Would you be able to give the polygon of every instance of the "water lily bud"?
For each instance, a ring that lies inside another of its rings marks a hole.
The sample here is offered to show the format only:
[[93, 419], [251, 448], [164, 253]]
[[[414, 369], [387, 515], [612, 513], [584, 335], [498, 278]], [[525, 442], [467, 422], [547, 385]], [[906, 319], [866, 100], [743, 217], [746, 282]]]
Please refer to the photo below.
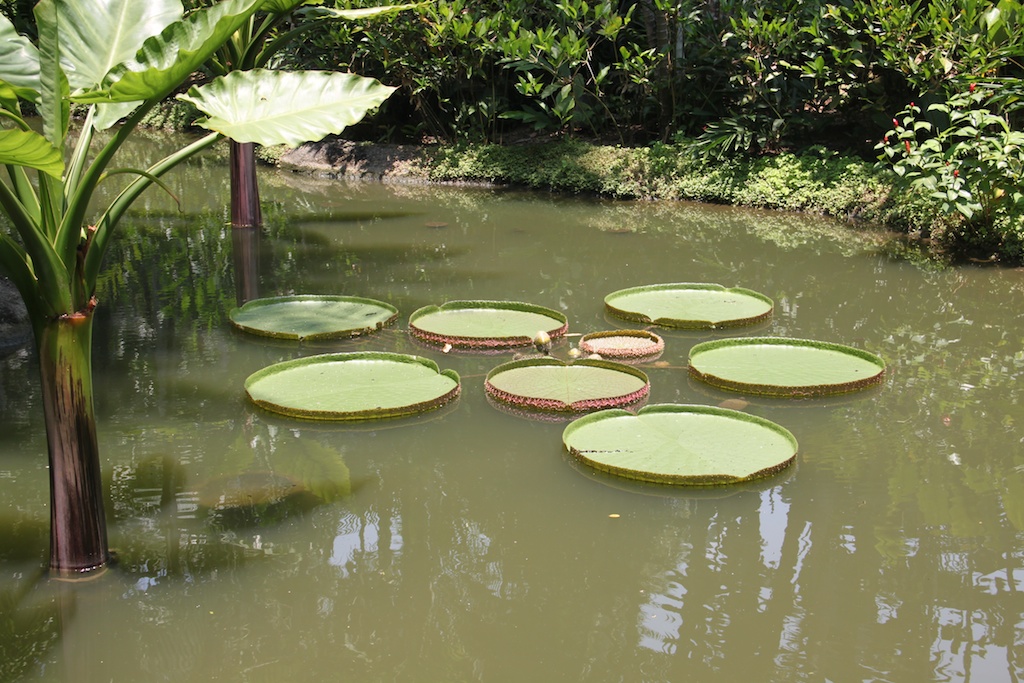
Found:
[[573, 359], [578, 359], [581, 355], [581, 351], [577, 348], [573, 347], [568, 352], [568, 356]]
[[535, 335], [533, 339], [533, 343], [538, 352], [546, 354], [550, 351], [552, 342], [548, 333], [542, 330]]

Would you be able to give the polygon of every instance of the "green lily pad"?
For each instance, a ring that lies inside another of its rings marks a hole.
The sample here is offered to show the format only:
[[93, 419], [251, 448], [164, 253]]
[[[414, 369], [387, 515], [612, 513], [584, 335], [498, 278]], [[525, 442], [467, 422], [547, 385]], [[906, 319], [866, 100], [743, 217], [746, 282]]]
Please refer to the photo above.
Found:
[[886, 365], [881, 358], [867, 351], [832, 343], [811, 340], [770, 337], [715, 340], [694, 345], [689, 354], [689, 371], [692, 377], [718, 388], [762, 395], [791, 397], [824, 396], [855, 391], [879, 384], [883, 381]]
[[737, 287], [728, 289], [718, 284], [686, 283], [675, 283], [642, 286], [615, 291], [604, 298], [606, 309], [613, 316], [632, 321], [675, 328], [692, 329], [712, 329], [756, 324], [768, 319], [772, 315], [774, 304], [767, 296], [751, 290]]
[[484, 350], [516, 347], [529, 345], [538, 332], [546, 332], [551, 339], [564, 335], [568, 328], [566, 317], [557, 311], [527, 303], [506, 301], [452, 301], [439, 306], [429, 306], [418, 309], [410, 317], [409, 328], [412, 335], [431, 344], [442, 345], [449, 344], [455, 348]]
[[396, 320], [398, 316], [398, 310], [389, 304], [371, 299], [347, 296], [319, 295], [299, 295], [252, 300], [230, 312], [229, 318], [237, 328], [254, 334], [276, 338], [313, 341], [358, 336], [376, 331]]
[[607, 361], [583, 359], [570, 364], [554, 358], [529, 358], [503, 364], [493, 369], [486, 377], [485, 386], [487, 394], [496, 400], [509, 405], [536, 410], [562, 412], [583, 412], [637, 403], [648, 395], [650, 386], [646, 374], [635, 368]]
[[664, 340], [656, 334], [645, 330], [613, 330], [586, 334], [581, 337], [579, 347], [582, 352], [589, 354], [598, 354], [605, 358], [610, 358], [623, 361], [638, 361], [651, 360], [659, 356], [664, 350]]
[[659, 483], [683, 485], [711, 485], [735, 483], [768, 476], [785, 468], [795, 460], [798, 446], [795, 437], [786, 429], [768, 420], [736, 411], [700, 405], [657, 404], [645, 407], [635, 415], [620, 409], [606, 410], [582, 417], [569, 424], [563, 432], [563, 445], [573, 456], [597, 469], [627, 478]]
[[403, 354], [376, 352], [356, 352], [318, 355], [275, 364], [250, 375], [245, 382], [246, 392], [255, 404], [270, 411], [292, 417], [321, 420], [354, 420], [402, 416], [423, 412], [441, 406], [457, 397], [461, 387], [458, 375], [452, 370], [440, 371], [437, 365], [429, 359]]

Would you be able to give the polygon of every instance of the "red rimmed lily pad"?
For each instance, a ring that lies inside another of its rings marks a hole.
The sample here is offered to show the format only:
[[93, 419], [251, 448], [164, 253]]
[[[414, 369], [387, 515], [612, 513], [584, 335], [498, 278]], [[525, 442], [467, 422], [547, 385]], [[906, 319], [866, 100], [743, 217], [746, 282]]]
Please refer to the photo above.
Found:
[[634, 404], [645, 399], [651, 386], [646, 374], [635, 368], [609, 361], [585, 359], [569, 363], [553, 358], [544, 357], [513, 361], [494, 368], [486, 377], [485, 388], [488, 395], [497, 401], [512, 406], [531, 410], [565, 413], [584, 412]]
[[774, 304], [770, 298], [760, 293], [740, 287], [726, 288], [717, 284], [693, 283], [673, 283], [641, 286], [616, 291], [605, 297], [606, 310], [613, 316], [636, 322], [685, 329], [713, 329], [751, 325], [767, 320], [772, 315]]
[[505, 301], [452, 301], [439, 306], [428, 306], [417, 310], [410, 317], [409, 328], [412, 335], [434, 345], [449, 345], [461, 349], [483, 350], [519, 347], [531, 344], [538, 332], [545, 332], [552, 340], [565, 334], [568, 328], [566, 317], [557, 311], [528, 303]]
[[579, 345], [580, 350], [587, 354], [598, 354], [605, 358], [609, 358], [626, 362], [631, 361], [635, 362], [652, 360], [661, 355], [665, 347], [664, 340], [658, 335], [645, 330], [614, 330], [586, 334], [581, 337]]
[[636, 415], [621, 409], [600, 411], [575, 420], [563, 430], [563, 445], [575, 458], [599, 470], [627, 478], [665, 484], [706, 486], [737, 483], [768, 476], [786, 468], [795, 460], [798, 447], [795, 437], [786, 429], [768, 420], [736, 411], [700, 405], [657, 404], [642, 408]]
[[453, 370], [441, 371], [433, 361], [416, 356], [379, 352], [356, 352], [318, 355], [275, 364], [250, 375], [245, 384], [246, 392], [254, 403], [267, 410], [292, 417], [319, 420], [357, 420], [404, 416], [423, 412], [442, 406], [457, 397], [461, 387], [459, 377]]
[[712, 386], [728, 390], [768, 396], [794, 397], [828, 396], [856, 391], [883, 383], [886, 365], [883, 359], [867, 351], [843, 345], [813, 340], [772, 337], [715, 340], [694, 345], [689, 354], [689, 371], [691, 376]]
[[374, 332], [395, 321], [398, 316], [398, 310], [389, 304], [371, 299], [358, 297], [331, 295], [297, 295], [252, 300], [230, 312], [229, 317], [234, 326], [249, 333], [281, 339], [305, 340], [309, 341], [358, 336]]

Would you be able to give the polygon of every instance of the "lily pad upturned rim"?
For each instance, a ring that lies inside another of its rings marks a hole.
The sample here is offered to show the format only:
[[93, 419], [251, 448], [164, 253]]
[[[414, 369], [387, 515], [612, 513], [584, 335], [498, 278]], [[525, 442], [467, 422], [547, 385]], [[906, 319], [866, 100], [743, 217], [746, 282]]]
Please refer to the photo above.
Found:
[[[273, 413], [301, 419], [324, 421], [344, 421], [399, 417], [421, 413], [443, 406], [457, 397], [462, 389], [459, 375], [452, 369], [441, 370], [435, 362], [427, 358], [412, 355], [386, 352], [367, 351], [323, 354], [294, 359], [274, 364], [252, 373], [245, 382], [246, 393], [254, 404]], [[319, 410], [280, 405], [271, 401], [253, 396], [252, 389], [255, 384], [268, 377], [297, 368], [320, 363], [326, 364], [369, 360], [422, 366], [451, 381], [452, 387], [431, 399], [407, 404], [386, 407], [378, 406], [356, 411]]]
[[[621, 409], [604, 410], [586, 415], [570, 423], [563, 432], [563, 445], [568, 452], [580, 461], [600, 471], [631, 479], [660, 484], [698, 486], [713, 486], [740, 483], [764, 478], [782, 471], [790, 466], [795, 461], [799, 448], [796, 438], [790, 431], [778, 424], [764, 418], [739, 411], [697, 404], [651, 404], [634, 413]], [[744, 476], [720, 473], [711, 473], [699, 475], [681, 475], [619, 466], [593, 458], [571, 444], [574, 435], [588, 426], [606, 420], [627, 418], [641, 421], [645, 416], [657, 414], [682, 414], [711, 415], [759, 426], [780, 436], [791, 448], [791, 453], [787, 450], [788, 455], [769, 465]]]
[[[746, 337], [721, 339], [698, 343], [691, 348], [688, 359], [690, 376], [709, 385], [730, 391], [745, 392], [766, 396], [797, 398], [822, 397], [850, 393], [881, 384], [885, 378], [886, 363], [880, 356], [865, 350], [837, 343], [808, 339], [777, 337]], [[879, 369], [874, 375], [845, 382], [836, 382], [824, 384], [790, 385], [764, 384], [731, 379], [697, 369], [694, 364], [695, 356], [726, 347], [758, 346], [769, 345], [803, 347], [836, 352], [852, 356], [870, 363]]]
[[[664, 283], [620, 289], [607, 295], [604, 300], [606, 311], [615, 317], [631, 321], [679, 329], [717, 329], [755, 325], [770, 318], [774, 310], [774, 301], [769, 297], [759, 292], [741, 287], [727, 288], [719, 284], [709, 283]], [[713, 291], [748, 296], [768, 305], [768, 309], [759, 315], [715, 321], [661, 317], [654, 319], [643, 313], [619, 308], [611, 303], [615, 299], [638, 293], [664, 291], [673, 290]]]
[[[581, 413], [608, 408], [633, 405], [646, 398], [650, 390], [650, 382], [648, 376], [641, 370], [616, 362], [594, 359], [582, 359], [569, 363], [555, 358], [546, 357], [516, 360], [494, 367], [485, 377], [485, 391], [489, 397], [504, 404], [533, 411], [556, 413]], [[552, 398], [537, 397], [505, 391], [496, 387], [492, 382], [495, 376], [508, 371], [530, 367], [566, 367], [594, 367], [627, 374], [643, 382], [643, 387], [625, 394], [567, 402]]]
[[[579, 344], [580, 350], [585, 353], [596, 353], [604, 357], [619, 360], [641, 360], [648, 359], [663, 353], [665, 346], [663, 338], [652, 332], [645, 330], [635, 330], [621, 329], [596, 332], [584, 334], [580, 339]], [[634, 347], [616, 349], [601, 348], [590, 343], [595, 340], [613, 338], [618, 337], [632, 337], [652, 343], [645, 348], [641, 344]]]
[[[552, 340], [562, 336], [568, 331], [568, 320], [566, 316], [552, 309], [526, 302], [491, 300], [453, 300], [440, 305], [429, 305], [416, 310], [409, 316], [409, 332], [415, 337], [435, 345], [451, 344], [455, 348], [481, 350], [527, 346], [532, 343], [536, 332], [545, 331]], [[435, 313], [453, 311], [463, 309], [511, 310], [536, 314], [550, 318], [559, 325], [548, 329], [537, 330], [530, 335], [486, 336], [472, 336], [453, 334], [443, 334], [418, 328], [415, 324], [416, 320]]]
[[[359, 336], [377, 331], [397, 320], [399, 313], [398, 309], [388, 303], [369, 298], [343, 295], [327, 295], [303, 294], [253, 299], [229, 312], [229, 319], [234, 327], [245, 332], [270, 338], [303, 341], [320, 341], [332, 339]], [[319, 302], [359, 304], [380, 309], [388, 315], [377, 320], [374, 325], [305, 334], [270, 329], [240, 322], [237, 318], [245, 314], [265, 308], [291, 303]]]

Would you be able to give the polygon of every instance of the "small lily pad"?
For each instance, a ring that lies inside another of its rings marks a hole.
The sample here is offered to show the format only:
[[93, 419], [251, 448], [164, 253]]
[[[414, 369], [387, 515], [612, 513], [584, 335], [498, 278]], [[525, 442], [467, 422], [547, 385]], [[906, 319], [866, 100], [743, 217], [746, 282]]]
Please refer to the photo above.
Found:
[[529, 358], [502, 364], [488, 373], [485, 383], [486, 393], [496, 400], [509, 405], [535, 410], [559, 412], [583, 412], [633, 404], [644, 399], [648, 395], [650, 387], [646, 374], [635, 368], [608, 361], [584, 359], [568, 364], [553, 358]]
[[249, 333], [281, 339], [305, 340], [309, 341], [358, 336], [374, 332], [395, 321], [398, 316], [398, 310], [389, 304], [371, 299], [347, 296], [323, 295], [296, 295], [252, 300], [230, 312], [229, 318], [236, 327]]
[[292, 417], [321, 420], [353, 420], [392, 417], [415, 414], [439, 407], [457, 397], [461, 387], [458, 375], [452, 370], [440, 371], [437, 365], [429, 359], [403, 354], [376, 352], [356, 352], [318, 355], [275, 364], [250, 375], [244, 386], [252, 402], [270, 411]]
[[605, 358], [610, 358], [623, 361], [641, 361], [652, 360], [661, 355], [665, 347], [664, 340], [656, 334], [645, 330], [614, 330], [585, 334], [580, 340], [579, 347], [582, 352], [589, 354], [598, 354]]
[[632, 321], [681, 329], [712, 329], [756, 324], [768, 319], [772, 314], [774, 302], [766, 296], [748, 289], [736, 287], [728, 289], [718, 284], [690, 283], [675, 283], [641, 286], [617, 291], [605, 297], [606, 310], [613, 316]]
[[409, 328], [412, 335], [431, 344], [443, 346], [449, 344], [454, 348], [484, 350], [516, 347], [529, 345], [538, 332], [545, 332], [553, 339], [565, 334], [568, 328], [567, 319], [564, 315], [553, 310], [527, 303], [506, 301], [453, 301], [439, 306], [428, 306], [417, 310], [410, 317]]
[[848, 346], [812, 340], [771, 337], [714, 340], [695, 345], [689, 353], [689, 372], [692, 377], [718, 388], [768, 396], [798, 397], [825, 396], [855, 391], [879, 384], [884, 380], [885, 362], [875, 354]]
[[563, 432], [563, 445], [573, 456], [597, 469], [627, 478], [659, 483], [683, 485], [712, 485], [736, 483], [768, 476], [789, 466], [795, 459], [798, 447], [795, 437], [786, 429], [766, 419], [727, 409], [698, 405], [657, 404], [642, 408], [636, 415], [621, 409], [605, 410], [582, 417], [569, 424]]

